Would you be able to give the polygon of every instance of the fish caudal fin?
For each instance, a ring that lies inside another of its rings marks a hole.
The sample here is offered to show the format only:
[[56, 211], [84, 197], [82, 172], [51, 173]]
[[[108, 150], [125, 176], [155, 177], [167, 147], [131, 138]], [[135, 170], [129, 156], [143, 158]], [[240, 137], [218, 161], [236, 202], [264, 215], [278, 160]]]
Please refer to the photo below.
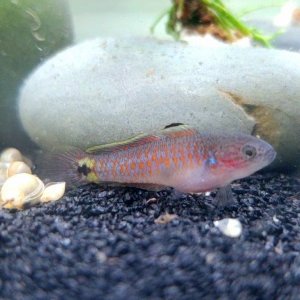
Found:
[[81, 173], [78, 171], [79, 167], [79, 160], [86, 156], [85, 152], [79, 149], [75, 148], [68, 148], [64, 150], [57, 152], [47, 152], [43, 151], [37, 154], [36, 162], [35, 165], [36, 169], [36, 173], [40, 178], [46, 182], [54, 181], [55, 182], [62, 181], [66, 182], [68, 188], [72, 188], [84, 183], [86, 183]]

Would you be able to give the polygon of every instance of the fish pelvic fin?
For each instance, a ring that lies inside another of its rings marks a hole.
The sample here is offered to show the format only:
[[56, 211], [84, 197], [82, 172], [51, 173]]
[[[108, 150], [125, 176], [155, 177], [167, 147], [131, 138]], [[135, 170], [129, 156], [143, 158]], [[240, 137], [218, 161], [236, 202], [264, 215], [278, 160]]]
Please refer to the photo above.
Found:
[[233, 198], [232, 190], [230, 185], [227, 185], [227, 186], [219, 188], [219, 189], [214, 200], [214, 201], [217, 206], [218, 207], [222, 208], [230, 205], [234, 203]]
[[51, 152], [43, 151], [38, 153], [35, 166], [37, 175], [42, 179], [47, 182], [52, 181], [62, 181], [66, 182], [68, 188], [73, 188], [80, 185], [88, 182], [88, 176], [92, 177], [91, 176], [91, 163], [86, 153], [80, 149], [71, 147], [67, 147], [62, 150]]

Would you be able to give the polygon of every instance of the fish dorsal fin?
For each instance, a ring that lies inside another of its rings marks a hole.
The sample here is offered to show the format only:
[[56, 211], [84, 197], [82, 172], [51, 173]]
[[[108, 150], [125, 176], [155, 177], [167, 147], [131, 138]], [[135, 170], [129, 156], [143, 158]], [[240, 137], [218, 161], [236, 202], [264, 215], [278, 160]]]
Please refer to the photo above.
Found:
[[155, 135], [140, 134], [123, 141], [106, 144], [94, 146], [87, 149], [86, 152], [92, 154], [96, 154], [105, 153], [123, 150], [127, 150], [134, 147], [147, 144], [156, 141], [160, 139], [160, 137]]
[[137, 146], [145, 145], [154, 142], [164, 139], [168, 137], [175, 138], [192, 135], [196, 133], [196, 130], [186, 125], [181, 125], [179, 126], [169, 127], [160, 131], [155, 134], [140, 134], [123, 141], [108, 144], [98, 145], [91, 147], [86, 150], [86, 153], [93, 154], [108, 153], [116, 151], [128, 150]]
[[175, 138], [187, 136], [192, 136], [198, 133], [196, 129], [188, 125], [181, 124], [181, 125], [174, 126], [170, 127], [167, 127], [161, 131], [161, 134], [168, 137]]

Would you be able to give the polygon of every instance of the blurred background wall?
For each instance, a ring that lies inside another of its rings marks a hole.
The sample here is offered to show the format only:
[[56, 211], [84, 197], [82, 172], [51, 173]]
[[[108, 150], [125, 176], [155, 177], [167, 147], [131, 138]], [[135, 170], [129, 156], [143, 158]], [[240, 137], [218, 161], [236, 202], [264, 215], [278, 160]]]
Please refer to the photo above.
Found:
[[[115, 0], [111, 1], [105, 0], [69, 0], [70, 7], [75, 29], [75, 39], [78, 41], [97, 36], [143, 35], [148, 35], [150, 32], [150, 27], [154, 22], [171, 4], [171, 0]], [[250, 19], [271, 19], [279, 10], [279, 6], [287, 2], [286, 0], [224, 0], [225, 4], [238, 14], [254, 10], [259, 7], [264, 8], [246, 15]], [[156, 29], [156, 36], [163, 37], [167, 37], [164, 29], [165, 23], [163, 20]]]

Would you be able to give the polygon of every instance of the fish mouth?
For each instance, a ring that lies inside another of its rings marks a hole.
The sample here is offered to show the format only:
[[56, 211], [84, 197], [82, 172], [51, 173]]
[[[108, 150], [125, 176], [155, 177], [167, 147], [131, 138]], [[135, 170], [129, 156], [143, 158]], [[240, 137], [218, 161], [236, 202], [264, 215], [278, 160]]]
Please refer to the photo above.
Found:
[[268, 163], [269, 164], [274, 161], [274, 160], [276, 157], [276, 151], [272, 148], [274, 147], [271, 147], [266, 151], [265, 155], [267, 159]]

